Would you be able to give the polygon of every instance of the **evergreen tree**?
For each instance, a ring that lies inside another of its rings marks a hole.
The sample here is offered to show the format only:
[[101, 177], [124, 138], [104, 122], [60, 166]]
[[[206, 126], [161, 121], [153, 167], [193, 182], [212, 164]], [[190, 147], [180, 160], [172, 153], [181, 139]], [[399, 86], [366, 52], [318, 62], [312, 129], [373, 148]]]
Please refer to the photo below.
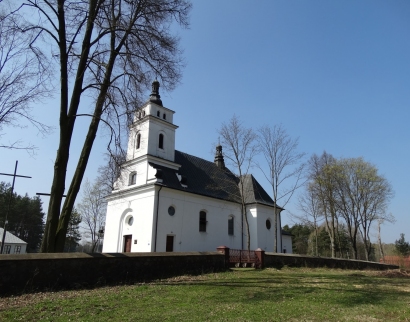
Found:
[[301, 224], [296, 224], [289, 228], [287, 225], [283, 227], [284, 230], [289, 232], [293, 235], [292, 238], [292, 252], [296, 254], [308, 254], [309, 252], [309, 237], [313, 229], [307, 225]]
[[66, 252], [75, 252], [77, 248], [82, 237], [80, 231], [79, 232], [80, 224], [82, 221], [81, 215], [78, 213], [76, 209], [74, 209], [70, 217], [70, 219], [67, 231], [64, 250]]
[[410, 246], [409, 242], [406, 242], [405, 237], [406, 236], [402, 233], [401, 232], [399, 240], [396, 240], [395, 243], [395, 249], [397, 253], [401, 256], [405, 257], [409, 255], [410, 253]]
[[[7, 227], [7, 231], [26, 242], [27, 242], [27, 252], [37, 252], [39, 248], [44, 230], [43, 219], [45, 215], [42, 208], [42, 203], [39, 197], [30, 198], [27, 194], [23, 197], [13, 192], [10, 209], [7, 218], [8, 222]], [[8, 204], [10, 196], [11, 185], [4, 182], [0, 182], [0, 224], [3, 228]]]

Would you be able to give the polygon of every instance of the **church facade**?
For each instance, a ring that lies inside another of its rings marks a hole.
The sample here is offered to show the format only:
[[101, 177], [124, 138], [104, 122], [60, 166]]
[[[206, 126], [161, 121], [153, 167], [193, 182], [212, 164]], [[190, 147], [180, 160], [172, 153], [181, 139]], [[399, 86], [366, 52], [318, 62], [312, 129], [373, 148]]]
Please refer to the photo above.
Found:
[[[136, 113], [130, 130], [126, 161], [121, 168], [121, 174], [116, 183], [112, 194], [106, 198], [108, 202], [103, 248], [103, 252], [121, 252], [214, 251], [219, 246], [223, 245], [235, 249], [247, 249], [246, 226], [241, 215], [241, 190], [238, 183], [243, 182], [247, 217], [249, 222], [250, 250], [260, 248], [266, 251], [273, 251], [274, 238], [277, 238], [278, 251], [292, 253], [291, 236], [280, 229], [280, 213], [283, 209], [277, 206], [275, 215], [273, 201], [253, 176], [249, 175], [239, 179], [225, 167], [221, 145], [217, 147], [214, 162], [209, 161], [175, 150], [175, 134], [177, 127], [173, 122], [174, 111], [163, 106], [159, 93], [159, 82], [153, 81], [151, 97]], [[278, 217], [278, 230], [274, 232], [274, 216]]]

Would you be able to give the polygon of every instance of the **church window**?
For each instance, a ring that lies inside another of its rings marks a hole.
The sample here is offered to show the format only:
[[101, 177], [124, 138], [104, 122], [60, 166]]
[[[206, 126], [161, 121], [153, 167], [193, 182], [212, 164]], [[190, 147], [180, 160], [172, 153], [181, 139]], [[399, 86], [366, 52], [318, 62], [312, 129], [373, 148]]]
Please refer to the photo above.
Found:
[[142, 112], [142, 116], [145, 117], [146, 113], [144, 109]]
[[172, 206], [171, 205], [168, 209], [168, 213], [170, 216], [174, 216], [175, 212], [175, 208]]
[[163, 119], [166, 120], [166, 114], [164, 112], [163, 117]]
[[228, 219], [228, 235], [234, 235], [234, 217], [232, 216], [231, 215]]
[[266, 221], [266, 227], [269, 231], [271, 227], [271, 222], [268, 218]]
[[160, 117], [160, 111], [157, 111], [157, 117]]
[[159, 134], [159, 142], [158, 147], [161, 149], [165, 148], [164, 147], [164, 136], [161, 132], [161, 134]]
[[141, 139], [141, 135], [139, 132], [137, 135], [136, 149], [139, 149], [140, 147]]
[[132, 172], [129, 177], [129, 185], [133, 185], [136, 184], [136, 180], [137, 174], [136, 172]]
[[131, 225], [132, 227], [134, 220], [133, 216], [130, 216], [127, 220], [127, 223], [130, 227]]
[[200, 211], [199, 222], [199, 231], [202, 232], [206, 232], [206, 223], [207, 225], [206, 215], [207, 215], [205, 211]]

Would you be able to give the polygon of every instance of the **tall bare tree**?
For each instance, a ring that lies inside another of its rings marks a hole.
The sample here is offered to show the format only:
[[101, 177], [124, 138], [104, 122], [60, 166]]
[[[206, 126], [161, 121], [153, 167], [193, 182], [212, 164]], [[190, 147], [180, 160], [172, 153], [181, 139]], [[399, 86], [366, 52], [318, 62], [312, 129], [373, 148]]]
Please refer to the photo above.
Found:
[[310, 187], [314, 195], [318, 202], [325, 221], [326, 232], [327, 232], [330, 240], [331, 254], [332, 258], [336, 256], [336, 240], [338, 233], [338, 216], [335, 197], [334, 179], [332, 173], [332, 167], [335, 163], [335, 158], [331, 155], [325, 152], [320, 157], [315, 154], [309, 159], [309, 173]]
[[322, 212], [321, 214], [319, 202], [315, 195], [313, 187], [309, 183], [304, 192], [299, 196], [298, 201], [298, 205], [303, 215], [299, 216], [292, 214], [292, 216], [303, 224], [313, 227], [314, 239], [314, 244], [312, 247], [312, 252], [315, 256], [319, 256], [318, 246], [319, 228], [323, 219]]
[[249, 223], [247, 215], [246, 203], [245, 176], [248, 174], [252, 164], [253, 159], [257, 153], [257, 134], [250, 128], [246, 128], [237, 116], [235, 114], [227, 123], [223, 123], [218, 132], [220, 136], [221, 143], [224, 148], [225, 153], [224, 156], [228, 159], [228, 163], [233, 167], [234, 171], [238, 178], [238, 183], [240, 192], [241, 210], [242, 249], [244, 248], [244, 229], [246, 229], [247, 243], [247, 249], [250, 250], [250, 234]]
[[121, 172], [121, 166], [125, 161], [125, 154], [121, 153], [116, 154], [107, 154], [105, 159], [106, 163], [98, 168], [98, 176], [97, 180], [99, 185], [101, 190], [102, 189], [107, 196], [115, 189], [115, 183], [120, 176]]
[[106, 202], [104, 198], [106, 194], [104, 187], [97, 178], [93, 185], [86, 179], [84, 186], [83, 184], [82, 197], [81, 202], [77, 204], [77, 209], [82, 219], [82, 221], [85, 226], [85, 230], [87, 231], [87, 235], [91, 240], [91, 252], [95, 252], [97, 246], [100, 239], [100, 232], [103, 228], [105, 223], [106, 207]]
[[[171, 34], [175, 22], [184, 27], [188, 26], [188, 16], [191, 6], [188, 0], [91, 0], [87, 1], [75, 0], [71, 1], [59, 0], [24, 0], [25, 5], [20, 13], [26, 20], [25, 31], [37, 31], [37, 41], [44, 41], [39, 45], [51, 47], [54, 60], [60, 72], [60, 111], [59, 128], [60, 138], [54, 168], [54, 174], [44, 236], [41, 252], [58, 252], [63, 250], [68, 223], [85, 171], [100, 122], [110, 125], [110, 129], [118, 135], [123, 125], [130, 121], [130, 117], [140, 103], [140, 93], [146, 89], [155, 77], [159, 77], [166, 88], [172, 89], [179, 81], [183, 64], [179, 47], [179, 39]], [[63, 194], [65, 189], [66, 173], [69, 160], [69, 153], [76, 119], [81, 116], [88, 117], [90, 122], [81, 153], [60, 214]], [[94, 105], [91, 111], [80, 112], [80, 100], [86, 93], [94, 99]], [[113, 142], [121, 142], [117, 135]], [[31, 14], [26, 16], [24, 10], [29, 10]]]
[[[11, 13], [12, 8], [8, 7], [5, 3], [0, 3], [0, 139], [5, 134], [1, 134], [6, 126], [23, 128], [27, 123], [34, 126], [43, 134], [50, 132], [50, 128], [32, 116], [31, 109], [32, 104], [49, 95], [50, 85], [48, 81], [48, 67], [43, 55], [38, 51], [31, 52], [30, 45], [35, 36], [33, 32], [23, 33], [17, 24], [17, 17]], [[27, 149], [34, 149], [32, 145], [22, 145], [19, 140], [8, 142], [0, 142], [0, 148]]]
[[298, 146], [298, 138], [295, 139], [291, 138], [282, 125], [274, 125], [273, 127], [265, 126], [260, 129], [258, 139], [260, 148], [263, 154], [268, 167], [266, 171], [264, 167], [260, 166], [259, 167], [270, 184], [272, 188], [272, 195], [274, 203], [274, 229], [275, 233], [274, 246], [274, 252], [278, 252], [278, 241], [281, 233], [278, 234], [278, 216], [280, 216], [279, 209], [276, 204], [281, 200], [281, 207], [285, 207], [294, 193], [296, 189], [300, 187], [303, 183], [302, 177], [304, 166], [302, 160], [306, 153], [297, 152]]
[[386, 209], [387, 203], [392, 195], [390, 184], [384, 178], [377, 174], [377, 168], [361, 158], [343, 158], [337, 160], [333, 168], [334, 181], [336, 194], [335, 199], [339, 211], [347, 226], [353, 250], [354, 258], [358, 259], [357, 246], [357, 235], [360, 230], [366, 251], [366, 259], [369, 259], [371, 248], [369, 233], [370, 231], [370, 226], [374, 220], [390, 221], [394, 218], [386, 213]]
[[387, 205], [393, 195], [393, 192], [390, 184], [383, 176], [379, 175], [376, 167], [360, 158], [345, 158], [335, 159], [324, 152], [321, 157], [313, 156], [310, 163], [310, 177], [311, 181], [310, 186], [314, 189], [316, 198], [318, 199], [325, 218], [326, 226], [332, 246], [332, 258], [334, 255], [335, 240], [339, 235], [337, 230], [340, 226], [339, 221], [343, 220], [346, 226], [354, 256], [358, 259], [358, 248], [357, 246], [359, 233], [365, 249], [365, 254], [366, 260], [369, 260], [372, 249], [372, 245], [370, 237], [371, 226], [376, 221], [391, 221], [395, 219], [389, 214], [387, 214]]

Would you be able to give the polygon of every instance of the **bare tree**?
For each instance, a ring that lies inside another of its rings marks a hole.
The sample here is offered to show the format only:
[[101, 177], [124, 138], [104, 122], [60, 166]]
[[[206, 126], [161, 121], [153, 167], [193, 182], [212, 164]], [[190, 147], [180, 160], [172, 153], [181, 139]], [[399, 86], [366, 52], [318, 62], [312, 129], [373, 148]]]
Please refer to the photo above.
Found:
[[99, 175], [97, 179], [99, 184], [106, 195], [108, 195], [116, 188], [115, 184], [118, 178], [120, 178], [121, 170], [121, 166], [125, 161], [125, 154], [118, 153], [120, 154], [107, 154], [105, 160], [106, 164], [98, 168], [98, 173]]
[[97, 246], [101, 236], [99, 232], [103, 229], [105, 220], [106, 208], [107, 203], [104, 198], [106, 196], [106, 192], [98, 179], [92, 185], [87, 179], [83, 186], [81, 202], [77, 204], [77, 210], [80, 215], [85, 226], [86, 231], [91, 240], [91, 252], [95, 252]]
[[340, 227], [339, 220], [344, 220], [350, 240], [355, 258], [358, 258], [358, 249], [357, 245], [359, 232], [365, 249], [365, 254], [366, 260], [369, 260], [372, 248], [370, 233], [373, 222], [377, 220], [388, 221], [394, 220], [391, 215], [387, 215], [386, 211], [388, 203], [393, 195], [392, 189], [389, 183], [385, 178], [378, 174], [377, 168], [361, 158], [339, 159], [335, 159], [324, 152], [320, 158], [315, 155], [311, 158], [310, 167], [310, 177], [311, 181], [310, 186], [314, 188], [316, 198], [318, 199], [325, 218], [326, 226], [332, 246], [332, 257], [335, 257], [335, 238], [339, 238], [338, 227]]
[[302, 216], [298, 216], [293, 214], [291, 215], [299, 221], [308, 226], [313, 226], [314, 232], [314, 246], [312, 246], [312, 252], [315, 256], [319, 256], [318, 245], [318, 240], [319, 228], [323, 219], [320, 209], [319, 201], [315, 196], [313, 187], [309, 183], [306, 189], [303, 194], [300, 195], [298, 199], [298, 205], [303, 214]]
[[322, 213], [325, 220], [325, 226], [330, 240], [331, 252], [331, 256], [335, 258], [336, 252], [336, 240], [338, 233], [338, 216], [335, 198], [334, 177], [333, 179], [331, 168], [335, 161], [332, 155], [325, 152], [319, 157], [315, 154], [309, 159], [309, 173], [310, 187], [314, 195], [317, 199]]
[[235, 114], [227, 123], [223, 123], [218, 132], [220, 136], [221, 143], [224, 147], [225, 152], [224, 156], [228, 159], [228, 163], [233, 167], [234, 171], [238, 178], [238, 184], [240, 192], [241, 213], [242, 249], [244, 248], [244, 228], [246, 229], [247, 243], [247, 249], [250, 250], [250, 232], [246, 206], [245, 178], [251, 167], [253, 158], [257, 153], [257, 137], [253, 130], [244, 126], [238, 117]]
[[[304, 167], [302, 160], [306, 153], [297, 152], [298, 144], [298, 138], [292, 139], [281, 125], [274, 125], [273, 127], [265, 126], [260, 129], [258, 139], [260, 148], [263, 154], [268, 167], [268, 172], [260, 164], [259, 167], [270, 184], [272, 188], [272, 195], [274, 203], [274, 229], [275, 233], [274, 246], [274, 252], [278, 251], [278, 243], [280, 232], [278, 235], [278, 216], [280, 216], [280, 211], [277, 205], [278, 201], [282, 201], [282, 207], [286, 206], [296, 189], [300, 187], [303, 183], [301, 179]], [[285, 187], [287, 182], [291, 183]]]
[[[41, 252], [55, 252], [62, 251], [70, 215], [78, 193], [100, 123], [108, 124], [113, 134], [112, 144], [121, 142], [119, 135], [123, 126], [130, 122], [132, 114], [140, 103], [139, 96], [155, 77], [159, 77], [166, 88], [172, 89], [179, 81], [183, 64], [179, 47], [179, 39], [171, 34], [175, 22], [184, 27], [188, 26], [188, 16], [191, 6], [188, 0], [92, 0], [88, 1], [40, 0], [24, 0], [25, 6], [20, 13], [26, 17], [25, 31], [36, 31], [42, 47], [46, 44], [51, 48], [54, 60], [60, 72], [60, 110], [59, 129], [60, 137], [54, 169], [54, 175], [44, 237]], [[60, 215], [63, 194], [65, 189], [66, 173], [69, 160], [69, 153], [76, 120], [80, 116], [89, 118], [90, 122], [81, 153]], [[80, 99], [86, 94], [94, 98], [94, 107], [92, 111], [80, 112]], [[37, 14], [24, 15], [26, 9]]]
[[[30, 44], [34, 37], [33, 32], [24, 33], [18, 28], [16, 18], [10, 11], [13, 9], [0, 2], [0, 138], [4, 136], [3, 131], [7, 126], [24, 128], [25, 124], [30, 124], [36, 127], [40, 133], [46, 134], [52, 129], [34, 118], [31, 113], [31, 104], [37, 102], [43, 97], [48, 96], [50, 88], [48, 80], [48, 69], [45, 63], [46, 61], [41, 53], [37, 51], [33, 53], [30, 48]], [[8, 143], [0, 142], [0, 148], [19, 149], [24, 149], [31, 150], [35, 147], [31, 144], [22, 146], [20, 140], [14, 140]]]
[[361, 172], [363, 173], [361, 177], [362, 181], [360, 183], [361, 185], [362, 195], [360, 204], [358, 204], [357, 209], [360, 219], [360, 224], [359, 228], [364, 244], [366, 252], [366, 260], [369, 260], [372, 248], [370, 236], [371, 227], [374, 221], [381, 220], [389, 220], [390, 215], [387, 212], [387, 207], [390, 200], [394, 194], [390, 183], [382, 176], [377, 173], [378, 171], [376, 167], [360, 159], [357, 161], [362, 164], [363, 162]]

